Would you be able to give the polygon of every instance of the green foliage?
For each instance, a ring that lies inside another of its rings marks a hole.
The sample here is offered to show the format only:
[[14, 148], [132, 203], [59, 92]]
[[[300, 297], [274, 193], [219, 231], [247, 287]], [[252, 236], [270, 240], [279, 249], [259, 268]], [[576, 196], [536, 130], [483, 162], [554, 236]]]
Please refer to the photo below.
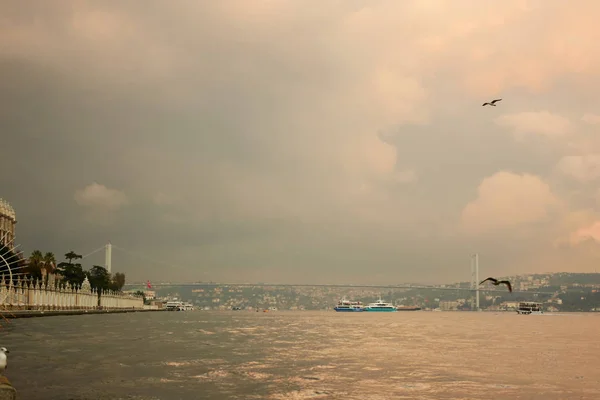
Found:
[[562, 294], [558, 297], [562, 300], [562, 304], [557, 306], [561, 311], [582, 312], [592, 311], [594, 309], [600, 309], [600, 292], [593, 292], [590, 290], [578, 290], [576, 291], [570, 291]]
[[56, 266], [56, 261], [54, 253], [50, 252], [46, 252], [43, 257], [43, 268], [45, 269], [46, 273], [51, 274], [55, 272]]
[[122, 273], [116, 272], [112, 277], [110, 288], [112, 290], [117, 291], [121, 291], [126, 281], [126, 277], [124, 273]]
[[141, 296], [142, 296], [144, 304], [146, 304], [147, 300], [145, 294], [145, 292], [140, 290], [139, 290], [135, 292], [134, 295]]
[[67, 259], [69, 264], [72, 264], [72, 261], [76, 259], [81, 259], [83, 258], [82, 255], [79, 255], [72, 250], [65, 254], [65, 258]]
[[[105, 267], [94, 265], [89, 271], [85, 271], [83, 267], [80, 263], [74, 263], [74, 260], [82, 259], [81, 255], [71, 250], [63, 256], [69, 261], [59, 263], [56, 268], [55, 272], [61, 276], [62, 281], [78, 287], [82, 284], [87, 276], [91, 287], [99, 291], [99, 297], [101, 293], [110, 290], [117, 291], [121, 291], [125, 283], [125, 273], [120, 273], [110, 274]], [[44, 262], [49, 265], [53, 265], [54, 257], [53, 253], [46, 253], [43, 258]]]
[[34, 250], [30, 256], [27, 262], [27, 266], [25, 269], [28, 276], [36, 280], [42, 280], [42, 270], [44, 263], [44, 258], [42, 253], [38, 250]]
[[112, 283], [110, 274], [107, 269], [101, 266], [94, 265], [89, 272], [88, 277], [90, 284], [93, 288], [104, 292], [110, 289], [111, 283]]
[[72, 251], [65, 253], [65, 258], [69, 261], [59, 263], [55, 271], [60, 274], [62, 278], [62, 281], [71, 285], [78, 287], [82, 284], [85, 279], [86, 275], [85, 271], [80, 263], [73, 263], [72, 261], [80, 258], [81, 260], [82, 256]]
[[70, 284], [79, 287], [83, 282], [85, 280], [86, 274], [81, 264], [72, 264], [64, 262], [58, 263], [57, 272], [62, 276], [62, 282]]
[[553, 275], [550, 279], [550, 285], [555, 286], [566, 285], [570, 285], [578, 283], [580, 284], [584, 283], [589, 284], [600, 284], [600, 273], [560, 273]]

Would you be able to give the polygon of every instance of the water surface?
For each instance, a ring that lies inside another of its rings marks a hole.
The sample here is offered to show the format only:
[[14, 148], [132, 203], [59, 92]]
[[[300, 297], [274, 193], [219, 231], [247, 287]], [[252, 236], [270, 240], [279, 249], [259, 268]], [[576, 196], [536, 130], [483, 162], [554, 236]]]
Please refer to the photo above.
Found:
[[260, 313], [241, 311], [193, 311], [52, 317], [15, 320], [2, 324], [0, 344], [9, 348], [9, 367], [6, 374], [19, 391], [20, 398], [29, 400], [138, 399], [342, 399], [346, 400], [391, 399], [597, 399], [600, 392], [600, 316], [589, 314], [522, 316], [512, 313], [432, 312], [354, 313], [283, 311]]

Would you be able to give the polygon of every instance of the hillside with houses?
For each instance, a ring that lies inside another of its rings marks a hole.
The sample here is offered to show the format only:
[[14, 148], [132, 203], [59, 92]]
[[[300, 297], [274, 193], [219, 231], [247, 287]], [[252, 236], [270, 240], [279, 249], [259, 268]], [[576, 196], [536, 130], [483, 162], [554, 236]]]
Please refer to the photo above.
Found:
[[[474, 291], [467, 290], [470, 286], [470, 282], [458, 282], [425, 289], [412, 288], [404, 289], [385, 289], [369, 288], [253, 286], [221, 285], [210, 283], [200, 283], [194, 287], [184, 286], [164, 286], [151, 292], [151, 296], [147, 295], [148, 301], [164, 301], [168, 299], [177, 298], [192, 303], [196, 308], [210, 310], [215, 309], [219, 310], [274, 307], [279, 309], [294, 310], [329, 310], [343, 297], [359, 300], [365, 303], [376, 301], [380, 297], [397, 305], [416, 306], [426, 310], [440, 309], [446, 311], [467, 311], [476, 309]], [[594, 312], [600, 310], [600, 274], [572, 273], [546, 273], [502, 277], [513, 282], [514, 292], [488, 291], [499, 287], [482, 285], [480, 293], [480, 309], [487, 311], [512, 311], [520, 301], [534, 301], [543, 303], [545, 311], [554, 312]]]

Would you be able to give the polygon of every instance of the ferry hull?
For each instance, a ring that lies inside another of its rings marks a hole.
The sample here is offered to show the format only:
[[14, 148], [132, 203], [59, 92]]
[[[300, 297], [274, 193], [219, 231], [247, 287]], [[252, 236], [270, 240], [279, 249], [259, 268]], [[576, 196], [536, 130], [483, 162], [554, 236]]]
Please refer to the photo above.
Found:
[[398, 311], [394, 308], [395, 309], [371, 309], [367, 308], [363, 311], [368, 312], [395, 312]]
[[543, 311], [531, 311], [517, 310], [517, 313], [520, 315], [542, 315], [544, 314]]
[[361, 312], [365, 311], [364, 309], [360, 308], [342, 308], [334, 307], [334, 310], [337, 312]]

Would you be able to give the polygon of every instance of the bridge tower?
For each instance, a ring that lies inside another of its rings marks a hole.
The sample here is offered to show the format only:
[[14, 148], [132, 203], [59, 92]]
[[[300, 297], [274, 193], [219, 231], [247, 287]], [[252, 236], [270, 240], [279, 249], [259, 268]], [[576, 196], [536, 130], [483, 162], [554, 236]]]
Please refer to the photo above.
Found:
[[111, 273], [111, 266], [112, 250], [112, 246], [110, 242], [110, 241], [106, 244], [105, 249], [105, 268], [107, 269], [108, 273]]
[[471, 289], [475, 291], [475, 307], [477, 311], [480, 311], [480, 302], [479, 279], [479, 257], [478, 253], [476, 253], [471, 255]]

